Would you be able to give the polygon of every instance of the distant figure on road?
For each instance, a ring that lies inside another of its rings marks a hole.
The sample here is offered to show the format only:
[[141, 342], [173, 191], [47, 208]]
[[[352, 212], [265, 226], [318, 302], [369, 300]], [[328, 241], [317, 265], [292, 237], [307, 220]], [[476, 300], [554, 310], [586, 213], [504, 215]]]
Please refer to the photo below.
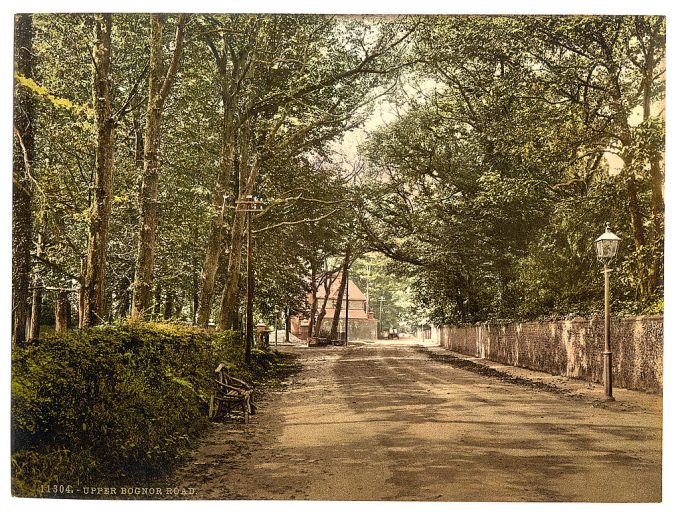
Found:
[[397, 329], [392, 328], [389, 330], [388, 339], [399, 339], [399, 335]]

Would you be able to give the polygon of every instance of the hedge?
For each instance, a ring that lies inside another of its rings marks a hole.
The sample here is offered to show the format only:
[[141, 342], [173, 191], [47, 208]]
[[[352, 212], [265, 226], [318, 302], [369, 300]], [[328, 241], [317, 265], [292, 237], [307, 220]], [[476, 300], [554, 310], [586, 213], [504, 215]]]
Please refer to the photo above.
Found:
[[12, 489], [15, 496], [38, 496], [43, 484], [70, 484], [76, 486], [94, 482], [126, 482], [165, 474], [188, 447], [192, 439], [207, 427], [207, 404], [212, 388], [212, 373], [218, 362], [228, 363], [236, 375], [250, 381], [262, 376], [282, 357], [276, 352], [254, 351], [251, 367], [246, 367], [243, 361], [243, 348], [234, 332], [209, 333], [189, 326], [129, 323], [123, 325], [105, 326], [54, 335], [28, 343], [12, 352]]

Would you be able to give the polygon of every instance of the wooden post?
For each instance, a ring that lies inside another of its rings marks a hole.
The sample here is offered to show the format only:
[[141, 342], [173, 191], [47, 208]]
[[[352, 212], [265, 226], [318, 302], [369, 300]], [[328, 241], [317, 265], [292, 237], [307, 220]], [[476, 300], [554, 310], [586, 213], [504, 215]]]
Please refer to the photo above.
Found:
[[245, 354], [245, 360], [248, 365], [250, 363], [252, 344], [253, 346], [253, 311], [254, 289], [253, 252], [252, 223], [252, 212], [250, 208], [247, 212], [247, 288], [246, 311], [246, 331]]
[[291, 329], [290, 318], [290, 308], [286, 306], [285, 315], [285, 343], [290, 343], [290, 333]]
[[82, 329], [85, 325], [84, 319], [85, 309], [85, 279], [86, 261], [83, 259], [81, 259], [80, 276], [80, 284], [78, 302], [78, 327]]
[[349, 270], [347, 270], [346, 290], [345, 293], [346, 297], [345, 306], [345, 345], [348, 345], [348, 341], [349, 319]]

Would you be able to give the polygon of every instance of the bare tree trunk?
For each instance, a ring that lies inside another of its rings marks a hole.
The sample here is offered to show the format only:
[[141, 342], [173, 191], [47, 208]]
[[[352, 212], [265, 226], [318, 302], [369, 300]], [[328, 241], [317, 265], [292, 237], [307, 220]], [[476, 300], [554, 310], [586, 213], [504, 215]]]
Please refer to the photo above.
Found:
[[112, 18], [111, 14], [95, 14], [94, 81], [94, 105], [97, 136], [94, 183], [89, 225], [87, 260], [85, 274], [84, 308], [83, 325], [88, 327], [103, 322], [106, 316], [104, 293], [109, 221], [111, 209], [111, 196], [113, 173], [115, 126], [111, 105], [111, 40]]
[[[215, 285], [215, 280], [223, 245], [223, 235], [225, 219], [227, 185], [231, 175], [234, 155], [233, 114], [229, 97], [226, 93], [227, 86], [223, 83], [223, 96], [222, 143], [218, 176], [213, 193], [213, 214], [210, 227], [203, 266], [197, 318], [196, 323], [200, 326], [207, 327], [211, 311]], [[226, 83], [226, 77], [222, 80]]]
[[192, 324], [196, 324], [196, 318], [198, 310], [199, 300], [199, 290], [198, 277], [195, 271], [192, 274], [192, 281], [191, 314], [191, 320]]
[[165, 303], [163, 309], [163, 316], [164, 320], [168, 320], [172, 318], [174, 309], [175, 294], [171, 291], [166, 291]]
[[346, 248], [341, 271], [340, 285], [338, 291], [338, 296], [335, 307], [333, 319], [330, 332], [330, 338], [334, 340], [337, 339], [337, 333], [342, 307], [342, 300], [345, 292], [351, 256], [351, 246], [348, 244]]
[[152, 308], [152, 313], [157, 316], [161, 314], [162, 306], [162, 289], [160, 285], [156, 284], [154, 288], [154, 300]]
[[161, 15], [151, 13], [150, 62], [148, 101], [144, 140], [144, 168], [139, 202], [140, 216], [133, 296], [132, 319], [146, 318], [151, 304], [151, 300], [156, 241], [156, 231], [158, 219], [158, 194], [160, 163], [159, 157], [161, 130], [161, 118], [162, 110], [178, 69], [184, 42], [184, 31], [188, 15], [180, 15], [177, 25], [174, 52], [165, 77], [163, 77], [163, 35], [164, 21]]
[[316, 318], [316, 314], [318, 302], [317, 295], [317, 286], [316, 267], [314, 263], [312, 263], [311, 270], [311, 276], [312, 300], [310, 308], [310, 312], [308, 329], [307, 333], [308, 338], [312, 338]]
[[71, 311], [71, 305], [68, 291], [59, 290], [55, 302], [55, 332], [59, 333], [67, 331], [70, 327]]
[[[657, 246], [662, 246], [664, 239], [665, 213], [664, 187], [665, 175], [662, 166], [662, 158], [660, 152], [652, 151], [649, 157], [651, 188], [652, 225], [653, 231], [650, 241], [653, 248], [651, 258], [651, 271], [648, 275], [648, 283], [645, 289], [651, 295], [662, 281], [662, 253], [657, 250]], [[657, 41], [653, 34], [647, 43], [644, 56], [643, 81], [643, 120], [647, 121], [651, 116], [652, 94], [656, 61], [655, 57]], [[636, 17], [636, 25], [643, 30], [647, 27], [643, 17]]]
[[650, 270], [648, 270], [644, 252], [644, 247], [646, 243], [646, 238], [635, 175], [632, 165], [632, 158], [629, 153], [633, 143], [633, 139], [628, 121], [628, 113], [623, 103], [619, 79], [618, 69], [616, 65], [608, 66], [614, 110], [613, 118], [617, 134], [623, 146], [621, 157], [624, 163], [622, 178], [624, 182], [628, 199], [627, 208], [637, 253], [636, 263], [637, 269], [637, 283], [639, 293], [642, 299], [647, 298], [649, 293], [648, 289]]
[[643, 222], [643, 218], [639, 203], [638, 196], [637, 187], [633, 173], [626, 163], [624, 171], [628, 176], [624, 179], [626, 182], [626, 189], [628, 196], [628, 211], [632, 228], [637, 255], [636, 263], [637, 267], [638, 290], [642, 298], [645, 299], [649, 297], [649, 277], [652, 271], [647, 269], [647, 264], [644, 253], [644, 248], [646, 240]]
[[[220, 167], [220, 177], [214, 199], [215, 212], [204, 266], [203, 283], [199, 313], [199, 326], [207, 322], [214, 289], [215, 275], [222, 246], [222, 238], [224, 222], [226, 183], [233, 169], [237, 134], [234, 125], [234, 97], [241, 87], [246, 74], [251, 78], [253, 69], [250, 52], [245, 50], [236, 54], [230, 46], [229, 51], [231, 58], [231, 76], [227, 77], [227, 41], [224, 42], [224, 48], [218, 50], [211, 39], [206, 41], [215, 58], [220, 76], [224, 111], [222, 132], [223, 138]], [[233, 325], [236, 313], [241, 259], [240, 255], [246, 213], [235, 212], [230, 235], [231, 240], [227, 276], [221, 299], [218, 328], [225, 329]], [[241, 127], [241, 134], [238, 176], [233, 185], [234, 190], [240, 192], [235, 199], [252, 193], [257, 171], [256, 164], [252, 165], [248, 176], [244, 171], [248, 169], [250, 132], [248, 122]]]
[[330, 287], [331, 285], [337, 277], [337, 275], [334, 276], [330, 273], [330, 280], [326, 280], [326, 289], [320, 310], [315, 324], [313, 336], [318, 337], [326, 314], [326, 308], [330, 295]]
[[121, 279], [118, 285], [117, 293], [118, 305], [116, 310], [119, 318], [126, 318], [130, 311], [130, 294], [129, 290], [131, 283], [130, 275], [125, 274]]
[[81, 258], [80, 270], [80, 274], [81, 280], [79, 289], [78, 294], [78, 327], [81, 328], [85, 327], [85, 265], [85, 260]]
[[39, 275], [34, 281], [33, 286], [31, 310], [30, 328], [29, 337], [30, 340], [34, 340], [40, 338], [40, 322], [42, 313], [43, 291], [43, 286]]
[[141, 123], [138, 117], [136, 115], [133, 120], [133, 124], [135, 139], [135, 146], [134, 157], [135, 167], [138, 169], [143, 170], [144, 164], [144, 143], [143, 128], [141, 127]]
[[182, 297], [178, 297], [176, 294], [174, 297], [173, 313], [173, 317], [179, 320], [182, 316], [183, 306], [183, 301]]
[[[649, 35], [643, 49], [644, 58], [642, 70], [643, 74], [642, 84], [643, 96], [643, 120], [647, 121], [651, 116], [655, 70], [661, 58], [657, 53], [658, 49], [664, 47], [665, 39], [661, 34], [660, 29], [663, 24], [662, 20], [655, 20], [642, 16], [635, 16], [635, 22], [639, 35]], [[655, 240], [663, 237], [665, 205], [664, 196], [664, 171], [661, 164], [661, 156], [659, 152], [652, 152], [650, 156], [651, 188], [652, 213], [655, 231]]]
[[[41, 317], [44, 286], [42, 278], [37, 268], [33, 274], [32, 289], [33, 287], [31, 310], [30, 333], [29, 339], [33, 340], [38, 339], [40, 335], [40, 321]], [[39, 215], [39, 226], [35, 248], [36, 257], [40, 258], [43, 253], [43, 243], [46, 224], [46, 215], [43, 208]]]
[[[220, 257], [223, 249], [227, 186], [232, 174], [234, 163], [236, 131], [234, 124], [234, 100], [241, 83], [245, 60], [248, 56], [246, 52], [236, 57], [228, 51], [226, 39], [223, 47], [218, 49], [211, 38], [206, 38], [206, 42], [214, 56], [220, 81], [223, 108], [221, 129], [222, 143], [218, 175], [213, 196], [213, 212], [204, 261], [197, 319], [197, 324], [201, 326], [207, 326], [211, 311], [215, 285], [215, 279]], [[231, 54], [231, 76], [228, 75], [228, 54]], [[242, 228], [244, 218], [235, 215], [234, 221], [239, 220]], [[235, 262], [231, 267], [240, 266], [240, 244], [238, 266]], [[235, 182], [234, 186], [239, 187]]]
[[290, 308], [286, 306], [285, 317], [285, 342], [288, 343], [290, 342], [291, 323], [290, 319], [291, 315]]
[[[12, 239], [13, 243], [12, 266], [12, 346], [26, 342], [26, 329], [29, 313], [31, 269], [32, 223], [32, 187], [30, 179], [30, 169], [34, 156], [34, 105], [31, 93], [15, 84], [14, 89], [14, 108], [13, 113], [14, 135], [13, 144]], [[33, 55], [32, 51], [33, 31], [32, 18], [30, 14], [19, 14], [14, 17], [15, 37], [14, 59], [17, 73], [27, 77], [33, 77]]]
[[220, 309], [218, 325], [220, 330], [224, 330], [229, 329], [232, 325], [237, 306], [241, 263], [241, 254], [245, 225], [246, 213], [240, 212], [236, 212], [232, 223], [230, 236], [231, 242], [229, 251], [226, 277], [220, 303]]
[[[240, 272], [241, 254], [246, 218], [246, 213], [236, 210], [232, 224], [230, 235], [230, 248], [228, 260], [227, 273], [220, 304], [220, 311], [218, 328], [222, 330], [233, 328], [232, 320], [234, 320], [237, 307]], [[242, 199], [252, 194], [255, 180], [259, 171], [259, 166], [256, 159], [254, 163], [249, 166], [250, 152], [249, 124], [246, 124], [241, 136], [239, 161], [238, 165], [239, 175], [238, 181], [239, 187], [238, 199]]]

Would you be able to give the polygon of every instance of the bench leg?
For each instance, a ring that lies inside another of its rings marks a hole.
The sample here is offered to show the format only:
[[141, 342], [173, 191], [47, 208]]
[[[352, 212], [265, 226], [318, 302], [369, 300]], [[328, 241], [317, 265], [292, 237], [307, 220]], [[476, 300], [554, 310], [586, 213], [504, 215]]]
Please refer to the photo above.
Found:
[[245, 423], [247, 424], [249, 423], [250, 413], [250, 408], [248, 400], [248, 397], [244, 397], [243, 402], [242, 400], [242, 405]]
[[257, 411], [257, 407], [254, 402], [253, 399], [253, 391], [248, 391], [247, 395], [247, 399], [249, 408], [249, 411], [251, 415], [256, 413]]

